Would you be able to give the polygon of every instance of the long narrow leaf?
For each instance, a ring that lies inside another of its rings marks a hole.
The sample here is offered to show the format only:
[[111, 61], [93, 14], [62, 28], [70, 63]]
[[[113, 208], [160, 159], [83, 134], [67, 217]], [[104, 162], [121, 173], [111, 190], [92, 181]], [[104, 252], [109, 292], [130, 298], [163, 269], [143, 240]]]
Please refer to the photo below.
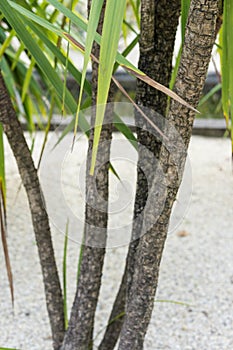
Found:
[[93, 145], [91, 165], [90, 174], [94, 175], [94, 170], [97, 154], [98, 147], [105, 111], [105, 107], [107, 102], [111, 79], [117, 51], [121, 28], [122, 23], [126, 4], [126, 0], [108, 0], [106, 4], [101, 43], [98, 76], [97, 99], [97, 103], [95, 125]]
[[35, 67], [35, 61], [36, 60], [32, 59], [28, 68], [25, 78], [24, 83], [22, 89], [22, 97], [21, 95], [22, 102], [24, 102], [27, 92], [28, 94], [28, 90], [30, 83], [31, 79], [34, 67]]
[[176, 79], [179, 66], [181, 57], [182, 49], [182, 43], [181, 43], [178, 53], [178, 54], [175, 60], [175, 64], [173, 68], [171, 77], [169, 85], [169, 88], [172, 90], [174, 86]]
[[[180, 103], [191, 109], [197, 113], [199, 112], [180, 97], [170, 90], [164, 86], [156, 82], [141, 71], [137, 68], [123, 56], [117, 51], [116, 57], [116, 61], [129, 72], [135, 76], [139, 79], [143, 81], [166, 94]], [[61, 34], [61, 30], [47, 21], [26, 10], [17, 4], [11, 2], [11, 6], [21, 13], [21, 12], [27, 17], [31, 19], [42, 26], [57, 33], [57, 35], [61, 35], [71, 42], [74, 46], [79, 47], [82, 45], [76, 40], [73, 34], [71, 35], [64, 31]], [[77, 25], [82, 29], [86, 31], [87, 29], [87, 25], [84, 21], [69, 10], [56, 0], [48, 0], [52, 5], [58, 9], [69, 18]], [[101, 37], [97, 32], [95, 36], [95, 41], [100, 44]]]
[[137, 142], [136, 138], [130, 128], [124, 123], [120, 117], [120, 116], [115, 113], [114, 114], [114, 125], [126, 138], [133, 146], [137, 151]]
[[171, 78], [169, 86], [170, 89], [174, 89], [173, 88], [176, 78], [177, 74], [179, 65], [180, 63], [181, 55], [184, 43], [185, 35], [185, 31], [188, 15], [190, 4], [190, 0], [181, 0], [181, 42], [177, 57], [176, 56], [175, 64], [173, 69]]
[[[60, 78], [56, 72], [52, 67], [50, 63], [40, 48], [34, 40], [30, 33], [27, 31], [21, 18], [12, 8], [9, 4], [7, 0], [0, 0], [0, 9], [9, 22], [21, 39], [27, 48], [28, 47], [30, 50], [31, 54], [34, 58], [36, 62], [50, 82], [56, 92], [58, 97], [62, 102], [63, 94], [63, 83]], [[76, 111], [76, 103], [71, 93], [67, 90], [66, 92], [65, 105], [67, 109], [71, 111], [73, 115]], [[88, 128], [88, 124], [86, 120], [82, 118], [80, 121], [80, 128], [85, 130]]]
[[185, 31], [188, 15], [190, 4], [190, 0], [181, 0], [181, 34], [182, 44], [183, 46], [185, 35]]
[[15, 35], [15, 31], [13, 30], [12, 29], [9, 35], [5, 40], [3, 44], [1, 45], [0, 52], [0, 59], [4, 53], [6, 49], [11, 43], [12, 40]]
[[233, 68], [232, 64], [233, 60], [233, 35], [232, 31], [233, 13], [233, 4], [231, 0], [225, 0], [224, 5], [224, 10], [225, 32], [226, 38], [225, 40], [227, 44], [227, 45], [225, 49], [226, 50], [228, 51], [224, 53], [227, 54], [227, 67], [223, 67], [225, 71], [227, 68], [228, 76], [228, 86], [229, 90], [228, 94], [229, 98], [229, 107], [231, 119], [231, 130], [232, 152], [232, 158], [233, 156]]
[[228, 63], [228, 57], [227, 36], [227, 6], [227, 2], [225, 2], [224, 7], [224, 12], [223, 25], [222, 34], [219, 38], [223, 41], [220, 43], [222, 47], [222, 55], [220, 55], [221, 60], [221, 64], [222, 84], [222, 104], [225, 120], [226, 118], [226, 123], [228, 126], [229, 120], [229, 84]]
[[14, 70], [16, 66], [19, 61], [20, 56], [25, 49], [25, 46], [21, 43], [19, 48], [18, 48], [14, 58], [14, 60], [12, 64], [11, 68], [12, 72]]
[[[120, 90], [129, 100], [134, 106], [141, 114], [158, 132], [162, 137], [166, 138], [166, 137], [161, 131], [146, 115], [142, 110], [134, 101], [129, 95], [123, 87], [116, 79], [113, 75], [111, 78], [115, 84]], [[178, 96], [173, 92], [167, 88], [151, 79], [148, 76], [141, 77], [142, 80], [146, 79], [144, 78], [146, 77], [148, 84], [153, 86], [153, 87], [157, 86], [157, 89], [162, 91], [167, 90], [169, 96], [173, 96], [177, 101], [183, 101], [183, 104], [197, 112], [195, 109], [190, 106]], [[70, 35], [66, 34], [67, 38], [77, 47], [82, 51], [84, 51], [84, 47], [79, 43], [72, 37]], [[97, 114], [98, 112], [98, 108], [100, 109], [104, 116], [105, 107], [105, 104], [99, 104], [99, 108], [97, 103]], [[99, 60], [92, 54], [91, 55], [92, 59], [97, 63], [99, 64]], [[97, 146], [93, 152], [94, 157], [94, 152], [97, 152]]]
[[133, 70], [132, 70], [128, 67], [123, 66], [125, 67], [128, 71], [139, 79], [143, 81], [149, 85], [162, 92], [166, 94], [170, 97], [172, 98], [183, 105], [197, 113], [201, 113], [193, 107], [179, 96], [168, 88], [161, 84], [155, 81], [148, 76], [143, 73], [142, 75], [140, 72], [140, 74]]
[[223, 26], [222, 31], [220, 37], [220, 44], [222, 48], [222, 54], [220, 55], [221, 61], [222, 85], [222, 104], [224, 115], [226, 122], [228, 128], [229, 126], [229, 120], [231, 115], [231, 131], [232, 153], [233, 156], [233, 80], [232, 82], [233, 76], [233, 69], [232, 65], [233, 55], [233, 41], [232, 43], [233, 37], [232, 31], [233, 9], [233, 4], [231, 0], [224, 0]]
[[6, 235], [7, 237], [6, 210], [6, 189], [5, 176], [4, 155], [3, 133], [3, 129], [1, 123], [0, 125], [0, 223], [1, 237], [4, 254], [7, 274], [10, 288], [11, 295], [12, 305], [14, 305], [14, 295], [13, 276], [11, 268], [10, 260]]
[[[66, 57], [63, 55], [62, 51], [57, 48], [57, 46], [52, 43], [44, 33], [38, 25], [26, 19], [27, 24], [32, 30], [43, 42], [55, 57], [64, 65], [66, 64]], [[69, 71], [78, 83], [81, 84], [81, 79], [82, 75], [81, 74], [72, 63], [68, 59], [68, 65], [67, 67]], [[85, 79], [84, 88], [85, 92], [89, 95], [91, 95], [91, 84], [86, 80]]]
[[1, 68], [3, 75], [4, 80], [8, 91], [13, 101], [14, 100], [15, 100], [16, 85], [15, 82], [12, 72], [5, 57], [2, 57], [1, 62]]
[[93, 0], [91, 6], [91, 7], [88, 26], [87, 30], [87, 34], [85, 46], [85, 50], [83, 68], [81, 83], [76, 116], [75, 122], [74, 133], [74, 137], [76, 136], [78, 124], [78, 118], [80, 110], [82, 98], [85, 79], [88, 65], [95, 36], [100, 16], [104, 0]]
[[[122, 53], [122, 56], [126, 57], [134, 48], [138, 43], [139, 39], [139, 35], [138, 34], [126, 48]], [[113, 74], [114, 73], [115, 73], [118, 67], [119, 67], [119, 63], [117, 61], [114, 66]]]
[[133, 1], [135, 0], [129, 0], [129, 2], [132, 7], [133, 11], [136, 21], [138, 28], [140, 28], [140, 15], [139, 6], [137, 6], [137, 4]]
[[21, 16], [26, 16], [27, 18], [32, 20], [39, 24], [45, 28], [49, 30], [53, 33], [56, 33], [57, 35], [61, 35], [62, 31], [60, 28], [51, 23], [47, 20], [44, 18], [37, 15], [16, 3], [12, 1], [7, 1], [8, 5], [9, 5], [14, 9], [17, 11], [20, 16], [21, 19], [23, 17]]
[[[41, 115], [38, 118], [38, 124], [40, 121], [41, 116], [45, 116], [46, 112], [45, 101], [41, 97], [41, 87], [32, 74], [29, 84], [28, 89], [30, 91], [30, 95], [34, 95], [32, 99], [27, 93], [23, 105], [21, 99], [17, 99], [18, 106], [21, 104], [25, 111], [20, 113], [24, 116], [24, 112], [28, 123], [29, 123], [31, 130], [33, 130], [35, 126], [34, 123], [33, 116]], [[27, 68], [24, 63], [19, 59], [15, 60], [16, 55], [13, 49], [7, 49], [5, 53], [6, 60], [11, 66], [8, 70], [8, 78], [6, 79], [9, 83], [7, 87], [10, 94], [12, 100], [16, 100], [15, 93], [16, 95], [16, 86], [20, 94], [22, 94], [21, 89], [25, 80], [25, 77], [27, 73]], [[12, 62], [16, 64], [13, 71], [12, 66]], [[6, 66], [3, 71], [5, 76], [6, 73]], [[12, 89], [11, 84], [13, 84], [14, 89]], [[9, 80], [9, 75], [11, 76], [10, 81]], [[11, 87], [10, 90], [8, 87]]]
[[166, 138], [166, 137], [158, 127], [152, 122], [150, 118], [148, 118], [146, 114], [143, 111], [134, 101], [129, 95], [120, 83], [113, 77], [112, 76], [112, 80], [113, 80], [115, 84], [129, 100], [134, 106], [141, 114], [147, 121], [147, 122], [151, 124], [156, 131], [157, 129], [157, 131], [162, 137]]
[[202, 105], [211, 97], [222, 88], [222, 84], [220, 83], [216, 85], [207, 93], [207, 94], [202, 97], [200, 101], [198, 106], [200, 107]]
[[[47, 1], [62, 13], [66, 15], [73, 23], [86, 32], [88, 24], [79, 17], [77, 16], [72, 12], [68, 9], [61, 3], [56, 0], [49, 0]], [[137, 68], [129, 61], [123, 56], [118, 52], [117, 51], [116, 57], [116, 61], [121, 65], [128, 67], [132, 70], [141, 74], [145, 74]], [[101, 41], [101, 37], [97, 32], [95, 36], [95, 40], [99, 45]], [[11, 5], [16, 8], [19, 6], [14, 4]], [[33, 19], [33, 15], [31, 18]], [[41, 25], [43, 25], [42, 22]]]

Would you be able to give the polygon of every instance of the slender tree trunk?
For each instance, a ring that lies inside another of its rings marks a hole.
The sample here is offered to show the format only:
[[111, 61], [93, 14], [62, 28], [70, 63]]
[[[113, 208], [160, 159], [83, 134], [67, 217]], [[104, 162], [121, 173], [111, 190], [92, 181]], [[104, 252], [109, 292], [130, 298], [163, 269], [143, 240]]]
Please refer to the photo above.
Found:
[[[64, 339], [63, 350], [71, 350], [75, 349], [84, 350], [92, 349], [93, 334], [95, 313], [98, 300], [101, 283], [102, 272], [105, 254], [105, 250], [107, 237], [108, 204], [109, 167], [110, 149], [112, 134], [112, 125], [113, 111], [112, 106], [107, 106], [105, 117], [100, 139], [94, 176], [90, 176], [90, 170], [92, 149], [93, 145], [94, 129], [92, 128], [90, 132], [86, 172], [86, 206], [85, 219], [84, 240], [80, 273], [76, 294], [71, 314], [68, 330]], [[98, 64], [92, 63], [92, 87], [93, 91], [92, 95], [93, 105], [96, 103], [96, 99], [98, 72]], [[101, 33], [102, 29], [105, 4], [104, 4], [97, 32]], [[99, 47], [94, 43], [93, 54], [99, 58]], [[95, 111], [93, 110], [91, 124], [93, 128], [95, 119]], [[110, 88], [109, 101], [113, 97]], [[91, 1], [88, 1], [88, 9], [90, 9]]]
[[[160, 263], [166, 238], [169, 220], [172, 208], [181, 180], [187, 149], [191, 135], [194, 117], [194, 113], [176, 102], [172, 100], [168, 117], [168, 121], [173, 124], [181, 136], [183, 144], [179, 144], [176, 136], [173, 140], [174, 135], [169, 128], [164, 129], [169, 137], [169, 142], [175, 151], [175, 165], [174, 162], [174, 153], [169, 152], [165, 144], [161, 146], [160, 153], [160, 163], [164, 172], [164, 184], [167, 188], [167, 193], [166, 198], [157, 197], [157, 206], [161, 205], [165, 199], [164, 208], [156, 223], [152, 227], [140, 240], [136, 254], [134, 272], [131, 290], [127, 305], [127, 312], [120, 339], [119, 350], [139, 350], [143, 349], [143, 343], [153, 308], [155, 294], [157, 287]], [[210, 57], [215, 38], [216, 21], [218, 13], [218, 2], [214, 0], [192, 0], [191, 4], [186, 31], [185, 42], [181, 61], [175, 86], [175, 92], [195, 107], [197, 106], [203, 87], [208, 67]], [[150, 209], [144, 216], [144, 223], [151, 216]], [[157, 189], [155, 182], [153, 190]], [[155, 203], [151, 203], [151, 209], [152, 209]]]
[[[143, 0], [141, 3], [141, 22], [140, 53], [139, 68], [153, 79], [168, 87], [171, 77], [173, 49], [180, 11], [180, 0], [173, 0], [172, 2], [167, 0], [158, 1], [150, 0]], [[143, 215], [141, 220], [138, 219], [144, 208], [148, 197], [148, 180], [143, 170], [151, 166], [147, 159], [145, 159], [144, 149], [147, 148], [157, 157], [158, 157], [161, 144], [152, 133], [146, 131], [152, 128], [139, 113], [135, 113], [135, 119], [137, 127], [138, 148], [138, 161], [137, 184], [134, 212], [134, 221], [132, 235], [132, 240], [129, 247], [125, 269], [119, 290], [115, 300], [106, 331], [98, 349], [101, 350], [113, 350], [119, 336], [124, 319], [126, 296], [129, 292], [134, 270], [134, 264], [135, 256], [141, 232]], [[156, 111], [158, 113], [165, 116], [167, 105], [167, 96], [138, 79], [137, 84], [136, 102], [140, 105]], [[151, 118], [156, 124], [155, 113]]]
[[112, 350], [114, 349], [118, 339], [124, 321], [125, 315], [125, 310], [127, 281], [127, 277], [126, 268], [125, 270], [122, 279], [121, 284], [119, 289], [108, 321], [108, 325], [105, 332], [104, 336], [98, 348], [98, 350]]
[[17, 163], [20, 175], [27, 194], [30, 207], [33, 225], [37, 244], [42, 272], [47, 306], [52, 332], [54, 350], [60, 349], [64, 335], [64, 321], [63, 300], [61, 288], [55, 260], [49, 224], [47, 213], [44, 204], [43, 195], [40, 186], [36, 170], [29, 150], [23, 134], [21, 126], [18, 120], [7, 90], [1, 72], [0, 75], [0, 119]]
[[[180, 0], [175, 0], [171, 1], [165, 0], [160, 1], [144, 0], [141, 6], [141, 27], [140, 50], [139, 68], [155, 80], [168, 87], [171, 78], [173, 50], [180, 12]], [[135, 257], [142, 230], [143, 220], [143, 215], [141, 215], [141, 221], [137, 219], [144, 210], [148, 197], [150, 184], [154, 176], [151, 164], [145, 155], [145, 148], [154, 155], [155, 159], [159, 158], [160, 149], [162, 144], [153, 131], [151, 125], [143, 118], [139, 112], [135, 112], [135, 121], [137, 128], [138, 152], [138, 162], [137, 185], [134, 212], [134, 220], [132, 234], [132, 243], [129, 251], [128, 274], [127, 293], [129, 294], [134, 271]], [[142, 82], [141, 80], [137, 80], [136, 103], [142, 107], [146, 107], [152, 121], [157, 125], [160, 114], [162, 119], [166, 117], [167, 101], [167, 96], [161, 92]], [[159, 126], [163, 129], [163, 124]]]

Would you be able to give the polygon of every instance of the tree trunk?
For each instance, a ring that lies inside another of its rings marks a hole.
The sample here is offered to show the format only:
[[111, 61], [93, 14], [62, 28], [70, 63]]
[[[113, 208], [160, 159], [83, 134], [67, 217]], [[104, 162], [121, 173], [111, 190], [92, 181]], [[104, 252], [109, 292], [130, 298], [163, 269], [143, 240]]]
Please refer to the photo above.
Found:
[[31, 155], [24, 137], [22, 129], [18, 120], [7, 90], [1, 72], [0, 75], [0, 121], [3, 125], [4, 132], [5, 132], [17, 163], [20, 175], [27, 194], [30, 207], [33, 225], [37, 244], [42, 272], [47, 306], [52, 332], [54, 350], [59, 350], [63, 340], [65, 330], [64, 321], [63, 298], [55, 260], [49, 224], [47, 213], [44, 205], [44, 201], [37, 174]]
[[[156, 194], [156, 184], [155, 182], [153, 190], [156, 195], [156, 202], [150, 204], [150, 208], [144, 215], [144, 224], [153, 214], [152, 212], [155, 205], [159, 206], [164, 203], [163, 210], [158, 219], [151, 229], [140, 239], [135, 259], [135, 265], [133, 279], [127, 306], [127, 312], [120, 339], [119, 350], [142, 350], [144, 339], [153, 309], [155, 294], [157, 287], [160, 263], [166, 238], [171, 211], [181, 180], [187, 149], [191, 135], [194, 117], [194, 113], [176, 102], [172, 100], [168, 117], [168, 122], [175, 126], [182, 139], [180, 143], [177, 136], [167, 123], [164, 131], [169, 138], [170, 151], [168, 145], [163, 144], [160, 150], [160, 156], [159, 160], [164, 173], [163, 183], [166, 188], [166, 199], [159, 189]], [[218, 13], [218, 2], [214, 0], [193, 0], [191, 3], [187, 27], [183, 52], [174, 91], [192, 105], [196, 108], [202, 91], [215, 38], [216, 21]]]
[[[102, 272], [105, 254], [105, 250], [107, 237], [108, 205], [109, 164], [111, 140], [112, 138], [112, 127], [113, 113], [112, 106], [107, 106], [105, 116], [104, 123], [101, 134], [96, 163], [94, 176], [90, 176], [90, 168], [94, 133], [95, 111], [93, 108], [91, 121], [92, 129], [90, 130], [89, 145], [87, 160], [86, 175], [86, 205], [85, 218], [84, 239], [80, 273], [76, 294], [72, 310], [68, 329], [64, 341], [62, 349], [65, 350], [77, 349], [82, 350], [92, 349], [94, 321], [101, 283]], [[96, 102], [98, 71], [98, 64], [92, 63], [92, 94], [93, 106]], [[98, 27], [98, 32], [101, 33], [102, 29], [105, 5], [105, 2]], [[93, 54], [99, 58], [99, 47], [94, 43]], [[109, 101], [113, 97], [110, 88]], [[88, 9], [90, 9], [91, 1], [88, 1]]]
[[[153, 79], [168, 87], [169, 85], [172, 68], [172, 60], [175, 37], [180, 13], [180, 0], [169, 1], [167, 0], [158, 1], [150, 0], [143, 0], [141, 4], [141, 22], [140, 53], [139, 68]], [[113, 350], [119, 336], [124, 319], [126, 296], [129, 292], [134, 269], [134, 261], [141, 231], [142, 222], [139, 218], [145, 206], [148, 196], [148, 181], [143, 170], [151, 166], [145, 157], [144, 150], [146, 146], [158, 158], [161, 142], [151, 133], [144, 130], [151, 130], [151, 126], [136, 112], [135, 117], [137, 128], [138, 148], [138, 162], [137, 185], [134, 213], [134, 220], [132, 236], [132, 240], [130, 244], [124, 273], [118, 293], [108, 322], [108, 326], [99, 347], [99, 350]], [[167, 105], [167, 96], [138, 79], [136, 99], [137, 104], [157, 111], [161, 115], [165, 116]], [[152, 119], [156, 125], [157, 121]], [[119, 314], [123, 316], [118, 318]], [[116, 321], [112, 322], [115, 318]]]
[[[141, 28], [140, 51], [139, 68], [155, 80], [168, 87], [170, 81], [172, 69], [172, 61], [175, 38], [180, 12], [180, 0], [175, 0], [171, 1], [165, 0], [160, 1], [144, 0], [141, 6]], [[135, 112], [135, 121], [137, 128], [138, 152], [138, 162], [137, 185], [134, 212], [134, 218], [132, 234], [132, 241], [129, 253], [127, 293], [129, 293], [134, 271], [135, 256], [142, 230], [143, 220], [143, 214], [139, 221], [138, 218], [145, 208], [149, 193], [149, 187], [154, 175], [151, 167], [151, 163], [145, 155], [145, 148], [154, 155], [155, 159], [159, 158], [160, 149], [162, 144], [153, 131], [151, 125], [143, 118], [139, 112]], [[158, 126], [158, 117], [162, 121], [166, 116], [167, 102], [168, 96], [144, 83], [140, 80], [137, 80], [136, 102], [139, 106], [146, 107], [146, 110], [153, 122]], [[163, 128], [160, 122], [160, 128]]]

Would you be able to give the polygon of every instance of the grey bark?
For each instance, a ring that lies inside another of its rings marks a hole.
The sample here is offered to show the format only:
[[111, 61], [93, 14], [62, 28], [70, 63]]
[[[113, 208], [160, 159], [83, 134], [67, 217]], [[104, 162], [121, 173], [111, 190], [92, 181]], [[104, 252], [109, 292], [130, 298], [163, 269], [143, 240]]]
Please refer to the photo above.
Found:
[[47, 308], [52, 331], [53, 343], [54, 350], [59, 350], [63, 340], [65, 330], [64, 321], [63, 300], [61, 288], [55, 260], [53, 247], [47, 213], [44, 204], [43, 196], [35, 167], [31, 155], [24, 137], [22, 129], [17, 117], [4, 82], [2, 74], [0, 72], [0, 122], [2, 123], [4, 131], [7, 137], [17, 163], [20, 175], [28, 197], [33, 225], [38, 249], [44, 284]]
[[[176, 144], [176, 138], [172, 132], [170, 135], [170, 129], [166, 128], [165, 132], [169, 135], [169, 142], [173, 148], [173, 155], [168, 149], [167, 145], [162, 145], [160, 152], [160, 163], [163, 169], [165, 175], [163, 179], [167, 192], [163, 210], [157, 221], [149, 231], [140, 239], [136, 255], [133, 279], [127, 306], [127, 312], [120, 339], [119, 350], [138, 350], [143, 349], [143, 345], [144, 339], [153, 309], [155, 294], [157, 287], [160, 263], [166, 238], [171, 211], [181, 180], [187, 149], [191, 135], [194, 117], [194, 113], [176, 102], [172, 100], [168, 117], [168, 121], [173, 124], [181, 136], [183, 144]], [[218, 14], [218, 2], [214, 0], [192, 0], [191, 4], [186, 31], [185, 42], [180, 65], [174, 89], [176, 93], [184, 98], [187, 102], [196, 107], [202, 91], [215, 38], [216, 22]], [[144, 222], [153, 214], [152, 210], [155, 203], [151, 203], [151, 209], [144, 216]], [[156, 205], [160, 206], [164, 198], [156, 196]], [[174, 163], [174, 153], [176, 158]]]
[[[158, 1], [150, 0], [145, 0], [141, 2], [140, 55], [139, 68], [153, 79], [168, 87], [171, 77], [173, 49], [180, 11], [180, 0], [169, 1], [167, 0]], [[139, 146], [138, 153], [138, 161], [137, 184], [134, 212], [134, 221], [132, 235], [132, 241], [130, 244], [127, 257], [125, 270], [122, 279], [108, 322], [109, 325], [99, 346], [99, 350], [109, 350], [113, 349], [118, 339], [125, 316], [120, 317], [117, 321], [111, 322], [116, 318], [125, 312], [126, 296], [129, 292], [134, 270], [134, 261], [137, 248], [142, 227], [142, 220], [135, 220], [143, 212], [148, 196], [148, 180], [143, 170], [151, 166], [145, 157], [144, 151], [144, 147], [148, 148], [158, 158], [161, 142], [151, 133], [144, 130], [151, 130], [151, 126], [142, 118], [140, 114], [136, 113], [135, 118], [137, 129], [137, 137]], [[137, 84], [136, 101], [141, 107], [145, 106], [162, 115], [165, 116], [167, 105], [167, 96], [138, 79]], [[156, 125], [155, 113], [150, 116]]]
[[[165, 0], [160, 1], [144, 0], [141, 6], [141, 27], [140, 50], [139, 68], [155, 80], [168, 87], [170, 81], [172, 69], [172, 61], [175, 38], [180, 12], [180, 0], [175, 0], [171, 1]], [[148, 149], [154, 156], [158, 160], [161, 146], [161, 141], [154, 133], [150, 124], [137, 112], [135, 114], [135, 122], [137, 126], [138, 154], [138, 164], [137, 185], [134, 212], [134, 221], [132, 233], [132, 241], [129, 253], [127, 293], [129, 293], [134, 271], [134, 261], [137, 248], [142, 229], [143, 221], [143, 215], [141, 215], [141, 220], [135, 220], [144, 210], [148, 197], [148, 192], [153, 176], [151, 164], [145, 156], [145, 149]], [[167, 105], [167, 96], [164, 94], [139, 80], [137, 80], [136, 103], [141, 106], [146, 107], [151, 120], [158, 126], [158, 116], [162, 116], [161, 120], [165, 117]], [[163, 125], [159, 123], [160, 128], [163, 129]]]
[[[71, 313], [68, 330], [65, 337], [62, 349], [66, 350], [73, 349], [87, 350], [92, 348], [92, 340], [94, 323], [94, 319], [101, 283], [102, 271], [105, 253], [105, 249], [107, 236], [107, 221], [108, 217], [107, 212], [109, 156], [109, 149], [106, 147], [99, 151], [94, 177], [89, 175], [90, 166], [92, 135], [89, 144], [86, 181], [87, 187], [87, 200], [85, 218], [86, 216], [84, 235], [84, 241], [80, 273], [77, 289], [74, 302]], [[102, 131], [101, 141], [110, 141], [111, 133], [111, 127]]]
[[105, 332], [104, 336], [99, 346], [98, 345], [98, 350], [112, 350], [114, 349], [116, 344], [119, 337], [120, 331], [122, 327], [124, 321], [125, 315], [126, 291], [127, 285], [127, 270], [125, 269], [122, 279], [121, 284], [119, 288], [118, 293], [115, 299], [113, 307], [108, 321], [108, 325]]
[[[68, 328], [63, 345], [62, 350], [70, 350], [76, 349], [83, 350], [92, 349], [94, 320], [101, 283], [102, 272], [105, 254], [105, 250], [107, 237], [108, 205], [109, 164], [111, 139], [112, 137], [112, 124], [113, 112], [111, 104], [106, 110], [104, 123], [101, 134], [94, 176], [90, 176], [90, 170], [94, 131], [92, 128], [90, 133], [86, 172], [86, 204], [85, 217], [84, 240], [80, 274], [77, 288]], [[93, 62], [92, 69], [92, 94], [93, 106], [96, 102], [96, 98], [98, 73], [98, 65]], [[98, 27], [100, 34], [102, 30], [105, 2]], [[94, 43], [93, 54], [99, 58], [99, 47]], [[94, 127], [95, 115], [95, 110], [93, 110], [91, 124]], [[88, 3], [88, 9], [90, 9], [91, 0]], [[112, 97], [110, 88], [109, 101]]]

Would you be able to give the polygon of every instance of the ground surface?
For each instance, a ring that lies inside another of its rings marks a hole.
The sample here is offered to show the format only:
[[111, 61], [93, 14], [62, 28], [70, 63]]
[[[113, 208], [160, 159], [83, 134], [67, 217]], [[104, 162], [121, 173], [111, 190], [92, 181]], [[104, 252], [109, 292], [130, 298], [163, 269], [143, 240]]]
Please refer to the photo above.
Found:
[[[228, 350], [233, 349], [233, 214], [232, 206], [233, 192], [233, 179], [231, 162], [230, 141], [225, 139], [207, 138], [193, 136], [189, 153], [192, 171], [192, 194], [190, 203], [184, 219], [178, 227], [174, 224], [168, 237], [162, 261], [158, 292], [151, 324], [148, 331], [145, 344], [145, 350]], [[0, 347], [14, 347], [25, 350], [51, 350], [51, 341], [36, 246], [24, 191], [22, 187], [17, 196], [20, 180], [9, 148], [7, 154], [8, 194], [8, 239], [14, 277], [15, 293], [15, 306], [13, 315], [11, 305], [8, 284], [5, 271], [2, 247], [0, 251], [0, 267], [1, 271], [0, 282]], [[96, 334], [105, 326], [118, 286], [124, 265], [126, 247], [114, 241], [110, 245], [120, 246], [109, 249], [107, 253], [96, 326]], [[71, 307], [74, 290], [79, 245], [70, 239], [68, 262], [69, 287], [68, 298]], [[61, 271], [64, 236], [52, 225], [54, 241], [59, 270]], [[52, 221], [65, 227], [67, 218], [61, 210], [57, 194], [52, 192], [48, 195], [55, 212], [59, 213], [60, 221], [55, 217]], [[183, 198], [187, 203], [189, 198], [190, 176], [189, 172]], [[46, 167], [47, 174], [53, 174], [55, 165], [51, 162]], [[184, 302], [189, 305], [175, 304], [170, 301]], [[96, 339], [96, 345], [101, 338], [100, 334]], [[129, 172], [131, 167], [126, 167]], [[65, 195], [69, 195], [68, 189]]]

